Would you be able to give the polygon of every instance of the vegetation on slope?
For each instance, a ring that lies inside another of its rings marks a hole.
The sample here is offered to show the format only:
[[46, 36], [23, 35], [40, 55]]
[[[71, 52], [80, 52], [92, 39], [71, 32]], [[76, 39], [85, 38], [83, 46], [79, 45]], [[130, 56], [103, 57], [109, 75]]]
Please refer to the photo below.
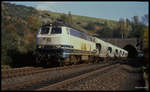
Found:
[[[49, 11], [44, 11], [36, 10], [36, 9], [32, 7], [28, 7], [21, 5], [16, 5], [2, 2], [1, 4], [2, 8], [1, 15], [2, 13], [1, 22], [1, 26], [2, 40], [1, 49], [2, 55], [1, 61], [2, 65], [9, 65], [13, 67], [20, 67], [25, 65], [26, 64], [31, 64], [32, 60], [33, 59], [32, 54], [35, 49], [35, 40], [36, 34], [41, 25], [44, 24], [54, 22], [61, 22], [69, 25], [87, 33], [87, 34], [94, 35], [101, 38], [121, 38], [136, 37], [140, 37], [143, 35], [145, 28], [149, 28], [144, 24], [139, 22], [139, 20], [138, 16], [133, 16], [133, 21], [129, 21], [129, 19], [120, 19], [120, 21], [115, 21], [97, 18], [95, 18], [84, 16], [72, 15], [70, 11], [69, 14], [67, 14], [57, 13]], [[146, 21], [147, 16], [143, 16], [143, 20], [145, 18]]]

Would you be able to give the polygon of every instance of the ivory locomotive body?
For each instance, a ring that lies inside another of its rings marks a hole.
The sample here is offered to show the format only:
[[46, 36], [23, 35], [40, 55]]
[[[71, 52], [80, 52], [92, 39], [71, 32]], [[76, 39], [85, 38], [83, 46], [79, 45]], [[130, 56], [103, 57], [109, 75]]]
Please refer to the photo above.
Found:
[[60, 25], [50, 24], [49, 25], [45, 25], [40, 28], [37, 35], [36, 40], [36, 48], [37, 46], [36, 53], [36, 61], [37, 63], [41, 63], [45, 62], [46, 63], [57, 62], [62, 64], [63, 63], [77, 63], [81, 61], [87, 60], [91, 61], [92, 60], [93, 62], [99, 59], [100, 58], [124, 58], [128, 56], [128, 52], [125, 50], [109, 43], [102, 40], [96, 37], [95, 37], [88, 35], [85, 33], [70, 27], [64, 25]]

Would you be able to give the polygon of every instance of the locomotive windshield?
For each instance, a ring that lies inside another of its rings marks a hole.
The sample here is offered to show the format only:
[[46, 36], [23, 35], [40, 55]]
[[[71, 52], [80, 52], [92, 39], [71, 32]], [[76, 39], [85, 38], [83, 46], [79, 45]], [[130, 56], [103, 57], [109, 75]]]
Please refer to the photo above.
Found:
[[[61, 34], [62, 32], [61, 28], [53, 28], [52, 26], [51, 33], [52, 34]], [[48, 34], [50, 30], [50, 28], [48, 27], [42, 27], [41, 30], [41, 34]]]
[[52, 28], [51, 34], [61, 34], [62, 32], [61, 28]]
[[49, 27], [42, 27], [41, 30], [41, 34], [48, 34], [49, 32]]

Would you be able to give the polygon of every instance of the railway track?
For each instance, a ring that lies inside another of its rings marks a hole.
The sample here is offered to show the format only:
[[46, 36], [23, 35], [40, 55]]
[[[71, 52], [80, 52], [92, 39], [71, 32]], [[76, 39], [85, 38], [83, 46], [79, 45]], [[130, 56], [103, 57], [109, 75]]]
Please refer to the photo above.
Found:
[[113, 68], [119, 65], [120, 64], [116, 64], [114, 65], [108, 66], [101, 69], [97, 69], [99, 70], [94, 71], [84, 74], [71, 78], [70, 79], [59, 82], [45, 87], [37, 89], [38, 91], [45, 90], [57, 90], [63, 87], [73, 83], [81, 80], [89, 77], [98, 73], [100, 73]]
[[2, 75], [1, 76], [4, 80], [4, 78], [8, 78], [20, 76], [34, 73], [35, 71], [40, 70], [43, 68], [41, 67], [36, 67], [38, 68], [30, 67], [23, 67], [25, 68], [21, 68], [9, 69], [3, 69], [2, 71]]
[[[47, 86], [45, 89], [45, 85], [46, 87], [47, 85], [49, 90], [49, 85], [51, 86], [50, 89], [53, 88], [55, 88], [54, 85], [63, 85], [76, 81], [77, 79], [81, 79], [92, 75], [93, 74], [104, 71], [107, 69], [109, 69], [119, 64], [81, 64], [83, 65], [78, 65], [68, 66], [52, 68], [47, 69], [43, 69], [39, 68], [41, 70], [36, 70], [35, 68], [35, 71], [29, 73], [29, 72], [22, 73], [23, 76], [18, 75], [15, 77], [9, 77], [2, 79], [2, 86], [1, 84], [2, 90], [37, 90], [35, 89], [42, 90], [47, 89]], [[67, 81], [68, 82], [63, 82], [63, 81]], [[31, 69], [26, 69], [29, 70]], [[72, 80], [71, 82], [69, 81]], [[83, 74], [83, 78], [82, 76]], [[60, 84], [57, 84], [58, 83]], [[57, 87], [56, 88], [57, 90]]]
[[35, 67], [28, 67], [20, 68], [10, 69], [6, 69], [2, 70], [2, 77], [1, 75], [2, 79], [8, 78], [12, 78], [15, 77], [28, 75], [37, 73], [51, 71], [56, 70], [60, 70], [72, 68], [77, 67], [85, 66], [88, 64], [80, 64], [82, 65], [77, 65], [67, 66], [59, 67], [49, 68]]

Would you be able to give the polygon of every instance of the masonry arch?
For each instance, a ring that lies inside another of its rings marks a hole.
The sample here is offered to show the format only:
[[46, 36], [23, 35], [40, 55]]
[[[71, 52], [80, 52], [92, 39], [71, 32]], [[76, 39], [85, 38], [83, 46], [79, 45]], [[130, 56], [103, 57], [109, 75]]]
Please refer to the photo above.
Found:
[[128, 44], [129, 45], [124, 46], [123, 50], [124, 49], [128, 51], [128, 56], [129, 58], [133, 58], [137, 56], [137, 52], [136, 48], [132, 45]]

